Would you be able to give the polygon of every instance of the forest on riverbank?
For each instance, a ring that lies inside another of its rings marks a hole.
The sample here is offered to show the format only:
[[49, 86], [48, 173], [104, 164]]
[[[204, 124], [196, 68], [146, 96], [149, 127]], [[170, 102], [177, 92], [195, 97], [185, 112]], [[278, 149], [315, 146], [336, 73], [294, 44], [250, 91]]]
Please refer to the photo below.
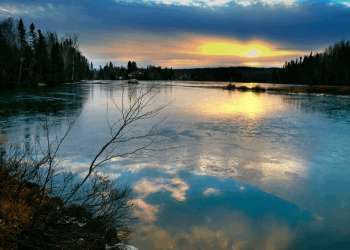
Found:
[[17, 21], [12, 18], [7, 18], [0, 22], [0, 89], [19, 87], [36, 87], [38, 83], [44, 83], [50, 86], [54, 86], [62, 84], [65, 82], [73, 82], [92, 77], [93, 65], [88, 60], [79, 50], [78, 38], [77, 34], [68, 34], [63, 37], [58, 37], [57, 33], [52, 31], [42, 32], [39, 28], [37, 31], [35, 25], [31, 23], [27, 32], [22, 19]]
[[284, 63], [282, 71], [281, 69], [275, 80], [278, 82], [290, 84], [320, 85], [326, 85], [330, 86], [334, 85], [343, 86], [350, 86], [350, 41], [341, 40], [325, 49], [323, 53], [317, 53], [314, 56], [311, 51], [310, 55], [305, 55], [303, 59], [302, 57]]

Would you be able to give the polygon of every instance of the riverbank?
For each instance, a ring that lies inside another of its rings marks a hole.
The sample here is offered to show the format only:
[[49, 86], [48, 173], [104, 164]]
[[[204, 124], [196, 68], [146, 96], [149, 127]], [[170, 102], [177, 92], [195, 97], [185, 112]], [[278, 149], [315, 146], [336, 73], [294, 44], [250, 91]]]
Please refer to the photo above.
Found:
[[287, 87], [272, 87], [266, 88], [262, 87], [259, 85], [257, 85], [251, 88], [249, 88], [246, 86], [237, 86], [234, 84], [228, 84], [227, 86], [221, 87], [219, 88], [230, 90], [244, 90], [242, 91], [250, 90], [258, 92], [275, 91], [281, 92], [298, 93], [308, 93], [323, 94], [344, 95], [350, 95], [350, 88], [348, 87], [340, 87], [318, 86], [313, 86], [301, 87], [297, 86]]

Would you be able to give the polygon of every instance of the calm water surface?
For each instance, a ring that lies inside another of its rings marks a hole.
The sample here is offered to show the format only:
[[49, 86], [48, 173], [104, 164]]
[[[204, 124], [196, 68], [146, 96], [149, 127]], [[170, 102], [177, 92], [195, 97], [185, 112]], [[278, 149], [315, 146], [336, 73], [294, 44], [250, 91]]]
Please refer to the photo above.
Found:
[[[154, 249], [309, 249], [350, 249], [350, 99], [345, 97], [306, 95], [302, 94], [258, 93], [199, 88], [204, 85], [222, 85], [228, 83], [171, 82], [166, 80], [157, 87], [156, 106], [176, 99], [153, 120], [141, 122], [133, 129], [134, 134], [143, 131], [168, 114], [168, 118], [160, 125], [161, 129], [172, 129], [171, 139], [158, 146], [179, 146], [174, 150], [163, 151], [152, 157], [136, 159], [128, 158], [115, 158], [108, 166], [113, 177], [134, 186], [136, 204], [135, 213], [140, 219], [136, 225], [137, 231], [130, 243], [141, 250]], [[0, 122], [2, 130], [14, 141], [44, 136], [39, 124], [44, 115], [42, 111], [43, 101], [50, 102], [53, 108], [52, 117], [56, 117], [54, 131], [61, 135], [67, 128], [66, 117], [71, 118], [82, 108], [82, 112], [70, 134], [63, 144], [61, 153], [67, 159], [62, 166], [84, 172], [93, 157], [109, 137], [106, 115], [112, 121], [120, 117], [112, 101], [120, 104], [122, 93], [127, 97], [136, 85], [125, 85], [123, 81], [105, 81], [111, 84], [99, 85], [90, 84], [78, 85], [68, 85], [55, 89], [41, 88], [27, 92], [5, 92], [0, 95]]]

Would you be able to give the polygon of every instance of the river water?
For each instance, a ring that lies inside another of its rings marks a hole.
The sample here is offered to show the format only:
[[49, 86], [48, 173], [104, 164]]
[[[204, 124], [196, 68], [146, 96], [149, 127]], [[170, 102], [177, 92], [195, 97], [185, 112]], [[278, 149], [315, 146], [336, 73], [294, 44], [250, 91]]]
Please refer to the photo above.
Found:
[[[153, 98], [156, 102], [149, 110], [172, 101], [159, 115], [149, 120], [141, 121], [130, 131], [135, 134], [141, 133], [168, 115], [166, 119], [159, 125], [159, 129], [171, 130], [157, 148], [176, 147], [156, 153], [151, 157], [128, 158], [116, 157], [107, 165], [109, 173], [121, 183], [128, 183], [134, 187], [135, 199], [135, 214], [139, 219], [136, 225], [136, 231], [130, 243], [141, 250], [156, 249], [269, 249], [350, 249], [350, 98], [345, 97], [299, 94], [261, 93], [206, 88], [202, 86], [223, 85], [228, 83], [160, 81], [151, 94], [159, 93]], [[56, 118], [53, 131], [62, 136], [67, 129], [67, 120], [81, 113], [69, 135], [62, 144], [60, 153], [66, 159], [61, 166], [83, 173], [95, 155], [110, 137], [107, 119], [113, 123], [120, 115], [113, 102], [120, 105], [124, 94], [124, 102], [135, 100], [131, 92], [140, 90], [141, 85], [128, 85], [121, 81], [104, 81], [109, 84], [91, 84], [67, 85], [53, 89], [43, 87], [28, 91], [7, 91], [0, 94], [0, 121], [2, 133], [6, 133], [10, 141], [29, 140], [34, 137], [43, 138], [43, 132], [39, 122], [44, 118], [43, 105], [51, 105], [50, 118]], [[117, 151], [119, 152], [140, 146], [138, 141]], [[240, 84], [251, 87], [255, 84]], [[259, 84], [265, 87], [272, 84]]]

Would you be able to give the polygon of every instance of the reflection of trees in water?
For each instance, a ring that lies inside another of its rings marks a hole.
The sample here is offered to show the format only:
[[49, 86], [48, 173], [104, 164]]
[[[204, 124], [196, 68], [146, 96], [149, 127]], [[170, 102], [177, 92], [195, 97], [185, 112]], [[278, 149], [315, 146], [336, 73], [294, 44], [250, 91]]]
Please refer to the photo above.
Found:
[[86, 85], [67, 85], [62, 87], [50, 88], [25, 89], [17, 90], [7, 90], [0, 94], [0, 108], [2, 111], [0, 114], [1, 119], [8, 117], [26, 114], [33, 115], [43, 114], [45, 112], [44, 103], [49, 103], [51, 107], [50, 115], [60, 115], [61, 111], [70, 110], [70, 116], [74, 116], [73, 112], [82, 108], [89, 96], [91, 89]]
[[[149, 92], [150, 96], [156, 95], [158, 93], [162, 94], [157, 97], [157, 101], [161, 97], [169, 95], [172, 95], [172, 86], [170, 83], [169, 85], [161, 81], [157, 82], [143, 82], [139, 84], [106, 84], [100, 85], [100, 91], [105, 93], [109, 100], [113, 100], [117, 102], [121, 101], [121, 97], [119, 101], [119, 97], [124, 93], [124, 98], [125, 104], [133, 102], [139, 97], [141, 92], [146, 91], [150, 88]], [[112, 81], [109, 83], [119, 83], [116, 81]], [[168, 102], [172, 99], [170, 96]]]
[[[23, 128], [23, 131], [18, 131], [25, 137], [22, 139], [27, 139], [31, 136], [39, 136], [41, 129], [39, 122], [45, 118], [46, 110], [48, 107], [48, 116], [52, 117], [57, 119], [57, 128], [61, 127], [66, 118], [72, 118], [83, 108], [91, 93], [93, 86], [89, 85], [68, 85], [60, 87], [50, 88], [49, 87], [33, 89], [7, 90], [0, 94], [0, 126], [1, 130], [6, 131], [15, 126]], [[38, 124], [34, 126], [33, 124]]]
[[326, 114], [328, 118], [329, 118], [335, 121], [340, 121], [350, 123], [350, 99], [342, 97], [328, 97], [314, 95], [310, 96], [298, 96], [289, 95], [281, 97], [284, 104], [295, 107], [300, 110], [306, 113], [317, 113]]

